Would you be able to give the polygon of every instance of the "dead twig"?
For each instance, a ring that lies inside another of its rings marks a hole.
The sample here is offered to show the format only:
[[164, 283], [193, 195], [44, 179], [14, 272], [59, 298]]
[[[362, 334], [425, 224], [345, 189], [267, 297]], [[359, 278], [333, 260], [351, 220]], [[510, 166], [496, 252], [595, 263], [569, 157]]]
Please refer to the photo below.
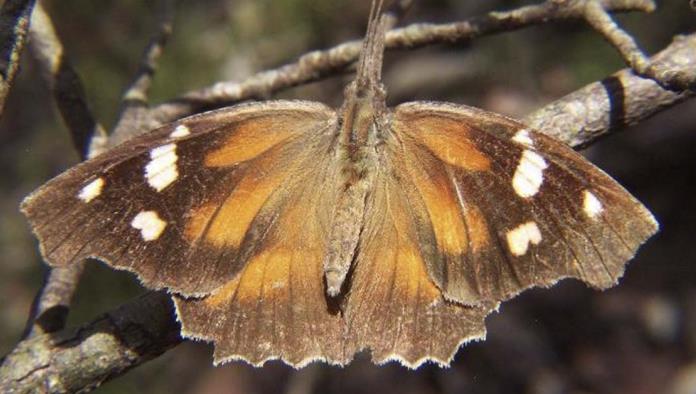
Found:
[[29, 27], [30, 16], [36, 0], [6, 0], [0, 10], [0, 116], [3, 113], [5, 101], [13, 83], [16, 74], [19, 68], [19, 60], [23, 50], [26, 38], [27, 31]]
[[680, 73], [675, 73], [669, 68], [652, 62], [645, 55], [631, 36], [620, 27], [616, 23], [612, 17], [605, 9], [601, 1], [595, 0], [591, 0], [585, 2], [585, 11], [584, 18], [591, 27], [598, 32], [620, 53], [626, 64], [634, 70], [637, 74], [654, 80], [667, 89], [678, 91], [682, 91], [696, 87], [686, 74]]
[[157, 63], [172, 32], [175, 5], [173, 0], [161, 0], [159, 6], [157, 29], [154, 33], [141, 58], [140, 66], [133, 80], [123, 95], [123, 102], [118, 121], [109, 139], [109, 145], [114, 146], [132, 136], [149, 130], [148, 124], [141, 120], [147, 110], [148, 93], [151, 86]]

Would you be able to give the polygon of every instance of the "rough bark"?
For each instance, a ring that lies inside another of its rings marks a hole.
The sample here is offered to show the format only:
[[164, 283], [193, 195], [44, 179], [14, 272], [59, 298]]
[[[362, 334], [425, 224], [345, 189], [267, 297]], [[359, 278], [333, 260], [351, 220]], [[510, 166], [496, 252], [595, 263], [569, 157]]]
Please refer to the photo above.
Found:
[[69, 393], [90, 391], [109, 379], [159, 355], [180, 342], [179, 326], [174, 317], [172, 301], [166, 293], [150, 292], [80, 327], [37, 336], [19, 343], [17, 347], [3, 359], [0, 368], [0, 386], [5, 393]]

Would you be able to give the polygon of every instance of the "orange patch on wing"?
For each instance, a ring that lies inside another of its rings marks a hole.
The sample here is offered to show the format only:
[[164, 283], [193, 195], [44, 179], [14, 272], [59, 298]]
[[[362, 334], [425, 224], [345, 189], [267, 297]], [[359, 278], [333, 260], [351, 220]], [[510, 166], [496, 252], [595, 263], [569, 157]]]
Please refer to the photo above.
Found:
[[388, 242], [376, 242], [382, 246], [371, 248], [375, 255], [370, 258], [372, 267], [376, 272], [371, 275], [384, 279], [387, 283], [381, 284], [386, 287], [389, 282], [388, 278], [392, 278], [393, 284], [394, 296], [404, 301], [410, 300], [414, 302], [426, 300], [428, 302], [434, 301], [441, 298], [440, 291], [431, 280], [421, 255], [417, 244], [412, 237], [413, 232], [411, 228], [407, 210], [399, 206], [391, 206], [391, 212], [387, 213], [393, 222], [393, 238], [386, 234]]
[[236, 278], [228, 282], [221, 287], [216, 290], [209, 296], [204, 299], [205, 304], [210, 307], [215, 308], [222, 305], [232, 299], [238, 287], [239, 283], [239, 277]]
[[427, 208], [438, 246], [444, 251], [451, 254], [460, 254], [467, 252], [468, 241], [467, 232], [457, 197], [452, 184], [448, 180], [446, 174], [428, 174], [415, 162], [414, 158], [406, 161], [411, 176]]
[[209, 203], [196, 208], [189, 214], [184, 231], [184, 235], [189, 241], [193, 242], [202, 236], [208, 223], [215, 211], [217, 205]]
[[281, 293], [286, 291], [289, 279], [290, 265], [293, 260], [293, 251], [280, 248], [262, 252], [251, 260], [241, 276], [238, 291], [238, 298], [240, 302], [251, 301], [271, 296], [275, 293]]
[[470, 204], [464, 208], [464, 217], [469, 230], [469, 235], [471, 239], [471, 246], [474, 253], [481, 250], [490, 243], [489, 230], [486, 220], [480, 210], [475, 206]]
[[440, 298], [440, 292], [432, 282], [425, 268], [425, 264], [416, 248], [412, 247], [415, 245], [405, 245], [397, 251], [395, 264], [397, 264], [395, 282], [395, 287], [398, 293], [402, 294], [409, 299], [421, 299], [434, 300]]
[[[266, 249], [260, 251], [248, 261], [244, 269], [232, 280], [224, 285], [205, 300], [208, 306], [215, 307], [229, 301], [234, 297], [241, 304], [254, 304], [259, 301], [289, 297], [289, 289], [291, 276], [295, 286], [301, 286], [308, 281], [316, 281], [317, 287], [323, 286], [321, 281], [323, 273], [321, 266], [323, 257], [320, 253], [318, 235], [313, 221], [307, 222], [307, 216], [312, 214], [307, 211], [307, 202], [293, 205], [289, 205], [279, 218], [279, 227], [275, 230], [277, 234]], [[304, 232], [296, 231], [304, 225]]]
[[490, 159], [479, 150], [471, 138], [471, 129], [466, 125], [451, 119], [436, 117], [423, 116], [403, 119], [394, 126], [398, 132], [404, 133], [425, 146], [437, 157], [444, 162], [450, 165], [473, 171], [487, 171], [490, 167]]
[[244, 121], [236, 127], [231, 136], [217, 149], [206, 155], [204, 162], [207, 167], [218, 167], [231, 166], [255, 158], [301, 131], [303, 127], [307, 127], [307, 121], [294, 116], [276, 114], [276, 116], [251, 119]]
[[206, 304], [211, 307], [215, 307], [229, 301], [236, 293], [236, 300], [241, 303], [255, 302], [262, 299], [285, 295], [288, 287], [290, 264], [296, 260], [293, 251], [286, 249], [273, 249], [262, 252], [250, 260], [242, 272], [234, 279], [224, 285], [205, 300]]
[[[230, 246], [239, 247], [252, 222], [273, 191], [280, 187], [285, 177], [285, 171], [277, 171], [266, 173], [261, 176], [258, 172], [252, 171], [242, 179], [231, 194], [222, 204], [216, 212], [214, 206], [206, 205], [198, 209], [186, 228], [185, 234], [189, 237], [197, 237], [204, 236], [205, 240], [217, 246]], [[207, 230], [204, 235], [202, 232], [207, 225]]]

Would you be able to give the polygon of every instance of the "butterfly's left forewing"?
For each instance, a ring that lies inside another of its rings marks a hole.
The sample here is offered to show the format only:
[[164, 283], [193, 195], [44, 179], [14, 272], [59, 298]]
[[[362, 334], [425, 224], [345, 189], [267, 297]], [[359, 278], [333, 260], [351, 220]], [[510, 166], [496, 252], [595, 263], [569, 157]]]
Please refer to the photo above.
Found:
[[435, 103], [409, 103], [396, 107], [391, 128], [406, 161], [399, 175], [411, 180], [430, 222], [426, 224], [433, 237], [420, 237], [422, 250], [434, 250], [426, 262], [430, 276], [448, 299], [467, 304], [507, 299], [529, 287], [550, 285], [565, 277], [579, 278], [593, 286], [603, 288], [613, 285], [623, 272], [625, 264], [645, 240], [656, 231], [657, 225], [651, 214], [616, 182], [569, 148], [508, 118], [469, 107]]

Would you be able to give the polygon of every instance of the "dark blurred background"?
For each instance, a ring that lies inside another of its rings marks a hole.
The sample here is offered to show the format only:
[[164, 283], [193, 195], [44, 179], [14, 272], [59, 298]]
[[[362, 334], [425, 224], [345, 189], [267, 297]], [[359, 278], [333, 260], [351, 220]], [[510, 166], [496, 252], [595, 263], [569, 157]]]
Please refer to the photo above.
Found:
[[[314, 365], [297, 372], [275, 361], [258, 370], [240, 362], [213, 369], [210, 345], [186, 342], [161, 357], [99, 388], [100, 393], [144, 392], [153, 393], [372, 393], [696, 393], [696, 101], [690, 100], [593, 146], [584, 153], [647, 205], [661, 222], [662, 231], [641, 248], [618, 287], [600, 293], [570, 279], [550, 289], [532, 290], [507, 303], [487, 319], [488, 340], [463, 347], [449, 370], [427, 365], [414, 372], [393, 364], [375, 368], [364, 355], [346, 369]], [[479, 39], [468, 45], [443, 45], [386, 54], [385, 78], [392, 103], [428, 99], [469, 104], [519, 117], [624, 66], [615, 51], [581, 22], [540, 26]], [[203, 2], [179, 1], [174, 33], [157, 72], [152, 97], [155, 103], [220, 80], [241, 79], [257, 71], [287, 63], [308, 50], [326, 48], [363, 35], [370, 1], [250, 0], [211, 0]], [[18, 205], [23, 197], [42, 183], [78, 161], [67, 132], [28, 52], [0, 123], [0, 354], [8, 352], [19, 338], [32, 300], [46, 270]], [[156, 2], [135, 0], [64, 0], [46, 2], [69, 56], [83, 80], [90, 105], [101, 122], [109, 127], [116, 117], [120, 95], [136, 69], [140, 54], [154, 28]], [[84, 274], [68, 324], [80, 324], [144, 291], [132, 276], [92, 263]], [[696, 14], [685, 0], [661, 1], [655, 13], [622, 15], [618, 19], [650, 54], [663, 48], [677, 35], [696, 31]], [[419, 0], [401, 24], [417, 22], [447, 22], [535, 2]], [[279, 93], [273, 97], [311, 99], [339, 105], [342, 87], [351, 76], [344, 75]]]

